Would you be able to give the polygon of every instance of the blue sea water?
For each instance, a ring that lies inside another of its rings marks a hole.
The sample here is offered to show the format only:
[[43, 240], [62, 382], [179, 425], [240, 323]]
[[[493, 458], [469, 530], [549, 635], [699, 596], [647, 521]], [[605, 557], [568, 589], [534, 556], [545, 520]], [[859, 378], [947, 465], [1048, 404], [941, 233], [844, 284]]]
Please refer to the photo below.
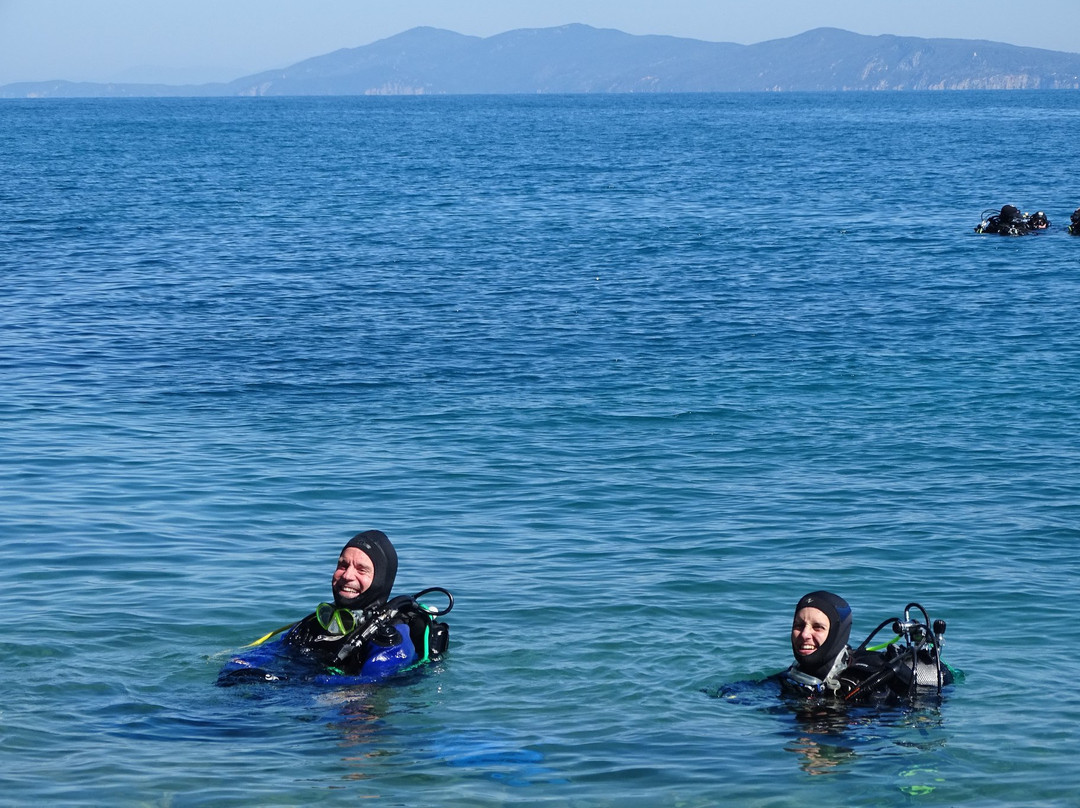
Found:
[[[3, 101], [0, 120], [0, 804], [88, 805], [683, 806], [1069, 806], [1079, 790], [1075, 634], [1080, 568], [1080, 242], [1063, 229], [1080, 198], [1075, 168], [1080, 98], [1075, 92], [763, 95]], [[455, 592], [451, 652], [441, 662], [385, 686], [214, 688], [226, 652], [303, 615], [327, 595], [336, 552], [355, 531], [382, 528], [400, 548], [399, 592], [441, 585]], [[837, 590], [854, 606], [856, 639], [915, 600], [949, 623], [945, 658], [965, 675], [940, 706], [805, 722], [767, 697], [716, 698], [719, 686], [761, 677], [788, 664], [791, 608], [815, 588]], [[1049, 214], [1053, 230], [1017, 240], [973, 233], [982, 210], [1008, 203]]]

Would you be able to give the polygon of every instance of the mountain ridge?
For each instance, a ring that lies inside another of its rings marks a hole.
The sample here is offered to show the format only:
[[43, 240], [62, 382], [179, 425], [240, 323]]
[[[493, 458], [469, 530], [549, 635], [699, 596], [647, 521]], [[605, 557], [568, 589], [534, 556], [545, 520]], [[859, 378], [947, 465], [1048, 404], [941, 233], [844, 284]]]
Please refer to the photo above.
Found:
[[552, 28], [518, 29], [483, 38], [430, 27], [418, 27], [364, 46], [336, 50], [280, 69], [265, 71], [222, 83], [192, 85], [80, 83], [57, 81], [0, 85], [0, 97], [215, 97], [238, 96], [706, 92], [792, 92], [874, 90], [1080, 89], [1080, 55], [982, 40], [932, 39], [891, 35], [866, 36], [835, 28], [816, 28], [798, 35], [746, 45], [660, 35], [636, 35], [576, 23]]

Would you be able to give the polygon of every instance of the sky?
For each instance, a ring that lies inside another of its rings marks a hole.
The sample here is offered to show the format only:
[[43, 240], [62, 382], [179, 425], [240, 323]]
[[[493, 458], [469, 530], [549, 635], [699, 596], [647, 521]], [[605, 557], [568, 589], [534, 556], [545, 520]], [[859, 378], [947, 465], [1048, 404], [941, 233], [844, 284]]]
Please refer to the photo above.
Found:
[[637, 34], [657, 34], [747, 44], [795, 35], [825, 25], [864, 34], [979, 39], [1080, 53], [1080, 0], [892, 0], [666, 0], [662, 4], [627, 0], [398, 0], [380, 3], [355, 0], [0, 0], [0, 84], [48, 80], [189, 83], [227, 81], [267, 69], [282, 68], [339, 49], [365, 45], [421, 25], [484, 37], [519, 28], [537, 28], [579, 23]]

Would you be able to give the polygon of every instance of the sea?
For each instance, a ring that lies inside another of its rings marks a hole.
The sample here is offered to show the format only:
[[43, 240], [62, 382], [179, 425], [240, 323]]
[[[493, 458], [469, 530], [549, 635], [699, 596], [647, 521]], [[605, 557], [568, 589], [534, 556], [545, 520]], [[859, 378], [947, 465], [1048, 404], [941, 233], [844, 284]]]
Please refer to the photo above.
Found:
[[[1080, 243], [1065, 228], [1079, 203], [1080, 92], [928, 92], [893, 93], [3, 100], [0, 115], [0, 804], [85, 806], [749, 806], [1076, 806], [1080, 790], [1076, 632], [1080, 619]], [[380, 685], [337, 687], [284, 682], [221, 689], [214, 680], [229, 654], [330, 599], [330, 577], [344, 541], [367, 528], [386, 531], [399, 549], [398, 594], [439, 586], [453, 593], [450, 651], [439, 661]], [[854, 642], [915, 603], [946, 624], [944, 656], [960, 680], [931, 702], [810, 717], [763, 690], [759, 680], [791, 664], [789, 632], [795, 601], [817, 588], [840, 593], [854, 608]], [[974, 233], [985, 209], [1044, 210], [1053, 227], [1018, 239]]]

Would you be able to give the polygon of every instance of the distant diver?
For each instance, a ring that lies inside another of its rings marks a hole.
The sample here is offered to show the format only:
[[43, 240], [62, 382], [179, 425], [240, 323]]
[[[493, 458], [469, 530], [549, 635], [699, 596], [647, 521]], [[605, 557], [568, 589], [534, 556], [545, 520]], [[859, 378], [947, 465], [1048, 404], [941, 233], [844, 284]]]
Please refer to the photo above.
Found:
[[998, 213], [992, 209], [982, 212], [982, 221], [973, 229], [978, 233], [997, 234], [1009, 236], [1019, 236], [1050, 228], [1050, 222], [1043, 211], [1038, 211], [1033, 214], [1021, 213], [1019, 209], [1012, 205], [1004, 205]]
[[[883, 622], [854, 650], [848, 645], [852, 618], [851, 609], [844, 599], [826, 590], [806, 594], [797, 604], [791, 631], [791, 641], [795, 662], [788, 669], [771, 677], [786, 695], [809, 699], [825, 699], [855, 704], [894, 702], [940, 693], [943, 687], [954, 682], [954, 671], [940, 659], [946, 625], [942, 620], [931, 621], [925, 610], [916, 603], [907, 604], [901, 617], [891, 617]], [[891, 640], [871, 646], [874, 637], [889, 625], [897, 636]], [[923, 622], [911, 618], [912, 611], [922, 615]]]
[[[301, 620], [270, 633], [248, 646], [251, 650], [232, 657], [219, 673], [217, 685], [228, 686], [247, 682], [310, 681], [334, 684], [373, 683], [441, 656], [448, 647], [449, 627], [438, 619], [453, 608], [453, 596], [446, 590], [435, 586], [415, 595], [390, 597], [397, 570], [397, 554], [387, 535], [378, 530], [368, 530], [353, 537], [342, 549], [332, 579], [333, 603], [320, 603], [314, 612]], [[419, 602], [427, 594], [448, 600], [442, 610]]]
[[1080, 208], [1077, 208], [1071, 215], [1071, 222], [1067, 229], [1070, 234], [1076, 236], [1080, 236]]

